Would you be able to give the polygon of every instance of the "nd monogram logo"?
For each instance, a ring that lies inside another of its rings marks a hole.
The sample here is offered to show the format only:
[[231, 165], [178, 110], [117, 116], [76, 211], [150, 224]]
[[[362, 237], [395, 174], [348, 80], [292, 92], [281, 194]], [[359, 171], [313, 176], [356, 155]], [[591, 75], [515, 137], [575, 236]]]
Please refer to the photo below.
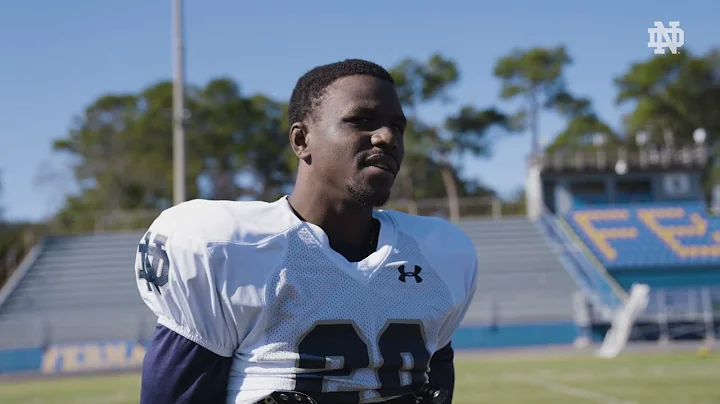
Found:
[[169, 280], [169, 261], [167, 253], [165, 249], [165, 244], [167, 241], [167, 237], [157, 234], [151, 243], [151, 233], [147, 232], [143, 240], [139, 245], [137, 254], [139, 254], [140, 268], [137, 268], [137, 273], [138, 279], [144, 279], [147, 283], [148, 292], [153, 284], [158, 293], [161, 293], [160, 288], [166, 285]]
[[649, 40], [647, 47], [654, 48], [654, 54], [665, 54], [665, 49], [670, 49], [672, 54], [678, 54], [678, 48], [683, 46], [685, 41], [684, 30], [679, 27], [679, 21], [669, 21], [669, 27], [665, 27], [661, 21], [654, 21], [655, 28], [648, 28]]
[[399, 274], [400, 272], [399, 280], [404, 283], [406, 282], [406, 278], [410, 277], [414, 278], [416, 283], [420, 283], [424, 280], [419, 275], [422, 270], [421, 266], [414, 265], [414, 272], [405, 272], [405, 265], [400, 265], [398, 268]]

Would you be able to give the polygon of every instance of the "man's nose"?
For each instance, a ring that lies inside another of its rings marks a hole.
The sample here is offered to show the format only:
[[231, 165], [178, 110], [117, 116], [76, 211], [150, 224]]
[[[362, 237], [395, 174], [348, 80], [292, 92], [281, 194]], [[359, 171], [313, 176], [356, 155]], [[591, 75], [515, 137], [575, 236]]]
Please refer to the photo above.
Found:
[[371, 137], [372, 144], [377, 147], [384, 148], [393, 148], [397, 147], [398, 138], [398, 134], [389, 127], [384, 126], [374, 131]]

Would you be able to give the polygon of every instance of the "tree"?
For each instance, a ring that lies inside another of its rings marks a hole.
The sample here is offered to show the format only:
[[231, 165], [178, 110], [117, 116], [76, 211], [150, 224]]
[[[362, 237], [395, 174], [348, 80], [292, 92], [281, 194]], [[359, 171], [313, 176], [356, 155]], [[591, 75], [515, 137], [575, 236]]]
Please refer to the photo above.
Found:
[[601, 135], [605, 146], [616, 146], [623, 143], [624, 139], [614, 131], [596, 115], [592, 108], [590, 99], [584, 98], [577, 98], [566, 92], [557, 94], [548, 104], [568, 120], [566, 128], [554, 138], [552, 143], [545, 148], [545, 152], [552, 152], [562, 150], [578, 150], [595, 148], [595, 136]]
[[[402, 169], [406, 173], [406, 177], [398, 179], [393, 190], [393, 199], [406, 200], [415, 200], [447, 198], [446, 182], [437, 163], [423, 155], [418, 153], [407, 154], [404, 160]], [[452, 173], [459, 197], [494, 196], [494, 191], [473, 179], [462, 178], [457, 169], [453, 169]]]
[[256, 95], [250, 98], [253, 109], [252, 125], [245, 143], [249, 175], [255, 185], [255, 191], [253, 195], [262, 200], [273, 200], [290, 193], [299, 161], [288, 144], [289, 122], [288, 115], [288, 104], [279, 102], [262, 95]]
[[[1, 225], [4, 221], [4, 210], [1, 204], [0, 207], [0, 223]], [[3, 186], [2, 188], [2, 183], [0, 180], [0, 196], [2, 196]], [[1, 180], [1, 176], [0, 178]]]
[[[165, 80], [150, 86], [135, 94], [110, 94], [99, 97], [77, 118], [67, 136], [54, 142], [55, 150], [70, 154], [74, 161], [73, 169], [80, 191], [68, 198], [57, 219], [66, 229], [89, 230], [95, 218], [88, 212], [109, 214], [118, 211], [150, 209], [156, 211], [170, 206], [172, 193], [172, 84]], [[241, 198], [264, 199], [275, 197], [289, 185], [293, 161], [286, 157], [286, 106], [261, 95], [243, 96], [239, 85], [229, 78], [220, 77], [212, 80], [203, 87], [188, 85], [186, 92], [186, 187], [189, 199], [198, 198], [235, 200]]]
[[564, 67], [571, 63], [571, 59], [563, 46], [553, 48], [533, 48], [528, 50], [514, 49], [510, 54], [499, 59], [494, 68], [494, 75], [500, 79], [502, 85], [500, 97], [505, 100], [521, 98], [523, 104], [513, 117], [513, 124], [517, 130], [529, 128], [531, 133], [531, 153], [540, 153], [539, 136], [539, 114], [542, 109], [554, 108], [568, 100], [563, 71]]
[[[160, 82], [143, 90], [138, 94], [112, 94], [101, 96], [86, 108], [82, 115], [75, 118], [74, 123], [67, 136], [54, 142], [55, 151], [70, 154], [74, 160], [73, 171], [79, 190], [78, 194], [69, 196], [65, 205], [59, 216], [60, 223], [69, 228], [76, 227], [87, 230], [96, 214], [107, 214], [121, 210], [161, 209], [170, 205], [172, 190], [172, 128], [171, 124], [172, 104], [172, 86], [170, 82]], [[188, 137], [187, 170], [190, 178], [195, 178], [200, 172], [201, 163], [198, 159], [197, 136], [198, 131], [190, 126], [187, 131]], [[198, 197], [198, 187], [189, 183], [188, 192], [190, 198]], [[191, 112], [197, 109], [192, 97], [188, 97], [188, 107]]]
[[507, 127], [507, 120], [505, 115], [494, 109], [479, 109], [471, 105], [462, 106], [457, 112], [449, 116], [440, 125], [427, 123], [420, 118], [418, 110], [422, 105], [433, 102], [449, 103], [450, 99], [448, 93], [451, 87], [459, 81], [460, 75], [455, 63], [439, 54], [434, 54], [425, 63], [410, 59], [404, 59], [390, 70], [395, 81], [401, 101], [408, 112], [409, 123], [406, 132], [406, 167], [400, 175], [397, 188], [406, 188], [406, 192], [415, 196], [415, 185], [419, 184], [412, 173], [422, 172], [427, 166], [436, 167], [440, 175], [448, 201], [450, 220], [459, 219], [459, 197], [462, 193], [458, 186], [458, 158], [467, 152], [475, 156], [489, 156], [491, 141], [490, 130], [493, 126]]
[[[705, 128], [707, 135], [706, 143], [710, 146], [710, 156], [718, 156], [717, 149], [720, 144], [720, 49], [714, 49], [698, 57], [684, 47], [682, 53], [659, 55], [640, 63], [633, 64], [629, 70], [615, 79], [619, 92], [616, 100], [618, 104], [632, 104], [633, 110], [624, 118], [624, 125], [631, 146], [636, 144], [635, 139], [638, 133], [645, 132], [650, 143], [679, 147], [694, 144], [693, 134], [696, 129]], [[711, 163], [706, 167], [705, 178], [705, 194], [710, 195], [712, 187], [720, 181], [720, 167]]]
[[715, 49], [702, 56], [695, 56], [684, 47], [682, 53], [659, 55], [640, 63], [633, 64], [629, 70], [614, 80], [619, 92], [616, 101], [618, 105], [630, 103], [634, 108], [624, 119], [625, 130], [632, 141], [639, 132], [647, 133], [650, 141], [659, 144], [665, 143], [666, 133], [672, 133], [675, 146], [693, 144], [693, 131], [701, 127], [707, 130], [709, 143], [715, 143], [720, 137], [720, 88], [720, 49]]

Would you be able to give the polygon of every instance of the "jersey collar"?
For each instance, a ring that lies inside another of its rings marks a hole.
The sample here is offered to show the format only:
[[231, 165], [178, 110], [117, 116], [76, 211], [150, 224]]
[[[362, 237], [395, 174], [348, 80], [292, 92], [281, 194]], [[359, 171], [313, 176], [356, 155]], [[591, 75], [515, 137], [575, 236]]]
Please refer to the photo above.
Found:
[[374, 210], [373, 215], [380, 223], [380, 228], [376, 250], [366, 258], [358, 262], [349, 262], [341, 255], [330, 248], [329, 240], [323, 229], [316, 225], [308, 222], [301, 221], [293, 212], [288, 200], [288, 196], [286, 195], [274, 202], [281, 205], [290, 212], [297, 224], [303, 226], [311, 232], [316, 239], [323, 247], [323, 251], [334, 261], [344, 266], [356, 266], [360, 269], [366, 271], [373, 271], [383, 264], [386, 259], [390, 254], [397, 239], [397, 231], [395, 223], [387, 213], [381, 210]]

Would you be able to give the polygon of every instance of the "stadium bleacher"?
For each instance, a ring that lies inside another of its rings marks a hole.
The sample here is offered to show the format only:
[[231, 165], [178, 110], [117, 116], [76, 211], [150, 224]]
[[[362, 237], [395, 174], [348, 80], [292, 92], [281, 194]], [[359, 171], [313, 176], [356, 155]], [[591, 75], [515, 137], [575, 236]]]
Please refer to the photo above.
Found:
[[561, 264], [545, 238], [531, 220], [521, 217], [498, 220], [485, 218], [467, 219], [461, 221], [457, 224], [473, 241], [476, 247], [481, 265], [478, 277], [478, 287], [475, 299], [465, 318], [464, 323], [512, 323], [572, 320], [573, 316], [572, 298], [577, 286]]
[[570, 232], [586, 246], [586, 250], [604, 267], [618, 285], [628, 291], [634, 283], [650, 285], [647, 308], [638, 316], [638, 327], [634, 330], [633, 337], [641, 339], [711, 338], [720, 333], [720, 328], [717, 320], [720, 316], [720, 218], [709, 216], [705, 204], [699, 201], [659, 201], [631, 203], [598, 204], [591, 207], [576, 204], [573, 210], [561, 216]]
[[[494, 347], [570, 343], [579, 336], [577, 291], [600, 298], [585, 300], [594, 314], [600, 308], [611, 313], [622, 307], [624, 296], [620, 293], [636, 282], [648, 283], [652, 290], [647, 309], [638, 319], [650, 324], [642, 335], [701, 336], [713, 329], [712, 307], [720, 311], [720, 288], [705, 288], [720, 282], [720, 221], [706, 214], [702, 202], [636, 202], [632, 204], [611, 204], [590, 196], [567, 213], [555, 215], [546, 214], [537, 222], [527, 217], [464, 218], [456, 224], [473, 240], [481, 263], [476, 296], [463, 321], [457, 340], [460, 347]], [[132, 368], [140, 363], [144, 344], [152, 333], [156, 319], [139, 298], [132, 271], [127, 271], [133, 263], [141, 231], [75, 236], [48, 236], [36, 247], [37, 252], [5, 287], [0, 295], [0, 352], [25, 347], [41, 350], [31, 354], [43, 360], [42, 372], [69, 372], [78, 370], [76, 356], [96, 359], [83, 361], [86, 370], [99, 366]], [[609, 324], [607, 315], [593, 331], [593, 340], [601, 339]], [[21, 361], [27, 370], [37, 367], [34, 361]]]
[[[128, 266], [132, 264], [141, 232], [128, 232], [66, 237], [51, 237], [44, 240], [40, 254], [17, 284], [4, 303], [0, 301], [0, 348], [109, 340], [144, 340], [149, 336], [155, 323], [154, 315], [142, 304]], [[477, 297], [464, 320], [466, 324], [492, 324], [572, 320], [572, 296], [577, 287], [561, 265], [545, 239], [532, 222], [524, 217], [503, 220], [483, 219], [464, 220], [459, 225], [475, 242], [482, 265], [478, 281]]]
[[48, 237], [42, 243], [40, 253], [14, 287], [4, 302], [0, 302], [0, 348], [34, 346], [45, 346], [53, 344], [109, 340], [142, 340], [148, 338], [154, 327], [156, 320], [139, 298], [131, 269], [138, 243], [143, 232], [122, 233], [64, 237]]
[[651, 269], [694, 266], [720, 268], [720, 219], [707, 216], [705, 205], [700, 202], [667, 202], [659, 203], [619, 204], [575, 209], [564, 216], [566, 220], [577, 234], [608, 270], [636, 269], [640, 268]]

